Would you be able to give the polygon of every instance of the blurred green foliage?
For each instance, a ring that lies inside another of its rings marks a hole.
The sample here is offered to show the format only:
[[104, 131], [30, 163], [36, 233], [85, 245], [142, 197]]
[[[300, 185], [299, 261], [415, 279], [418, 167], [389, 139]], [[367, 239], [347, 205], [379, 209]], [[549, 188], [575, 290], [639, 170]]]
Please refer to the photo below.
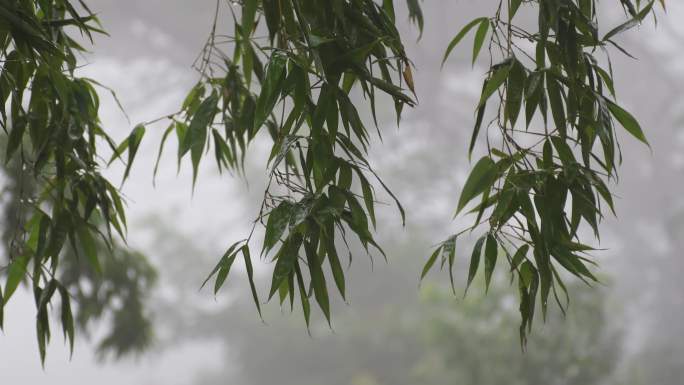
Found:
[[[66, 245], [60, 254], [61, 260], [58, 268], [54, 270], [54, 276], [65, 289], [71, 299], [74, 326], [81, 332], [82, 337], [90, 339], [93, 331], [104, 331], [104, 335], [94, 336], [100, 358], [105, 359], [109, 354], [116, 358], [144, 351], [152, 341], [153, 335], [151, 317], [148, 300], [157, 279], [157, 273], [145, 256], [117, 241], [107, 246], [100, 238], [94, 241], [99, 254], [104, 256], [100, 271], [96, 271], [91, 263], [73, 249], [74, 244]], [[17, 197], [20, 193], [29, 196], [42, 189], [35, 180], [23, 177], [17, 161], [12, 160], [0, 168], [3, 201], [0, 206], [1, 218], [0, 234], [3, 242], [0, 248], [0, 260], [6, 259], [10, 254], [11, 239], [16, 236], [20, 223], [24, 223], [30, 214], [23, 210]], [[4, 140], [0, 137], [0, 147]]]

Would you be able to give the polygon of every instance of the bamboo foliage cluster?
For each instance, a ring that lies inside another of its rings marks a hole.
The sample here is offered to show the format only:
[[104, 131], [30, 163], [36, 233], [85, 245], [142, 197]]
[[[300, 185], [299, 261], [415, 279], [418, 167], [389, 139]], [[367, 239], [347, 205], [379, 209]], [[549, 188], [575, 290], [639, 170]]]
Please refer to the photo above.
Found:
[[[345, 298], [345, 275], [339, 242], [347, 243], [352, 235], [369, 252], [384, 253], [371, 233], [375, 226], [376, 184], [394, 199], [403, 219], [404, 211], [399, 202], [374, 172], [366, 158], [370, 141], [369, 131], [352, 99], [351, 90], [358, 86], [368, 102], [374, 121], [377, 94], [387, 95], [393, 100], [398, 120], [404, 107], [414, 105], [412, 70], [396, 27], [392, 1], [379, 5], [372, 1], [246, 1], [229, 7], [234, 23], [235, 36], [226, 37], [213, 30], [196, 65], [201, 75], [200, 81], [189, 93], [179, 113], [172, 116], [159, 150], [174, 131], [180, 141], [177, 155], [179, 163], [189, 152], [195, 181], [199, 164], [209, 143], [218, 168], [238, 172], [242, 169], [247, 145], [263, 130], [273, 141], [269, 159], [269, 182], [257, 220], [266, 226], [260, 255], [275, 262], [268, 298], [278, 295], [281, 305], [288, 299], [291, 307], [300, 302], [308, 326], [310, 319], [310, 301], [314, 300], [330, 322], [330, 301], [327, 281], [333, 281], [340, 295]], [[259, 296], [253, 278], [251, 236], [230, 246], [205, 283], [213, 277], [215, 293], [223, 285], [236, 258], [244, 261], [256, 307], [261, 313]], [[422, 16], [416, 2], [410, 2], [412, 17], [421, 25]], [[137, 145], [142, 138], [134, 131], [128, 141]], [[259, 37], [260, 24], [265, 24], [267, 36]], [[332, 279], [323, 271], [329, 269]]]
[[[252, 235], [231, 245], [208, 277], [218, 293], [237, 258], [244, 262], [256, 308], [261, 313], [261, 296], [254, 281], [253, 256], [274, 262], [268, 300], [277, 295], [281, 304], [299, 302], [308, 327], [314, 300], [330, 323], [330, 286], [346, 297], [345, 265], [352, 261], [349, 242], [358, 241], [370, 253], [385, 254], [374, 238], [378, 193], [393, 199], [404, 222], [404, 208], [367, 162], [372, 135], [358, 105], [367, 106], [377, 129], [376, 105], [383, 97], [393, 102], [398, 122], [405, 107], [416, 105], [412, 65], [397, 30], [394, 0], [243, 0], [224, 3], [218, 0], [213, 29], [195, 66], [201, 78], [188, 94], [179, 112], [168, 116], [154, 171], [158, 168], [165, 144], [171, 135], [178, 137], [177, 161], [191, 160], [194, 187], [202, 158], [213, 157], [220, 171], [244, 172], [245, 152], [258, 134], [271, 138], [272, 147], [268, 160], [268, 185], [255, 224], [266, 227], [261, 251], [254, 253]], [[504, 258], [519, 291], [522, 343], [530, 332], [537, 302], [545, 315], [550, 294], [563, 310], [569, 301], [563, 280], [569, 273], [588, 283], [595, 282], [591, 241], [579, 236], [583, 222], [599, 237], [599, 223], [607, 209], [614, 211], [610, 187], [621, 158], [617, 131], [622, 129], [647, 145], [644, 133], [635, 118], [617, 103], [609, 51], [630, 55], [615, 39], [655, 13], [656, 4], [665, 9], [664, 0], [618, 0], [626, 20], [604, 33], [597, 0], [500, 0], [493, 16], [474, 19], [455, 36], [445, 51], [444, 62], [467, 36], [473, 33], [472, 63], [486, 47], [491, 61], [475, 111], [475, 123], [467, 156], [475, 152], [478, 139], [486, 141], [487, 153], [475, 163], [457, 202], [457, 215], [465, 211], [475, 217], [474, 225], [440, 243], [427, 260], [421, 279], [437, 264], [447, 268], [453, 284], [457, 240], [466, 231], [482, 232], [473, 248], [467, 280], [469, 286], [482, 265], [487, 287], [499, 260]], [[0, 124], [7, 137], [5, 160], [18, 162], [24, 175], [42, 188], [35, 196], [19, 196], [23, 213], [14, 238], [0, 296], [0, 326], [5, 303], [23, 280], [32, 282], [38, 315], [37, 328], [41, 358], [49, 337], [48, 308], [55, 293], [60, 293], [63, 333], [73, 342], [74, 326], [68, 291], [54, 275], [67, 244], [99, 271], [98, 241], [111, 245], [113, 230], [124, 238], [126, 227], [124, 204], [116, 188], [98, 173], [104, 163], [97, 154], [97, 142], [108, 144], [115, 153], [108, 163], [121, 159], [126, 163], [124, 181], [128, 176], [148, 124], [137, 125], [126, 140], [115, 146], [99, 123], [97, 82], [75, 76], [76, 52], [84, 49], [64, 31], [69, 28], [86, 36], [103, 31], [85, 3], [79, 0], [80, 12], [66, 0], [7, 0], [0, 4]], [[528, 31], [515, 24], [522, 11], [538, 13], [536, 30]], [[424, 22], [419, 0], [406, 0], [409, 17], [422, 30]], [[229, 9], [233, 35], [220, 33], [224, 20], [219, 9]]]
[[[218, 167], [239, 171], [248, 143], [263, 129], [274, 142], [269, 159], [269, 183], [257, 221], [266, 227], [261, 256], [274, 262], [269, 299], [277, 293], [281, 304], [288, 300], [292, 308], [298, 295], [307, 325], [310, 319], [310, 301], [313, 297], [330, 323], [329, 280], [333, 280], [341, 296], [345, 297], [345, 275], [340, 258], [341, 250], [349, 250], [348, 235], [353, 234], [367, 250], [383, 252], [370, 231], [376, 226], [374, 181], [394, 198], [404, 221], [404, 209], [368, 164], [369, 133], [349, 95], [356, 86], [369, 106], [375, 123], [376, 96], [385, 95], [394, 101], [398, 121], [405, 106], [414, 106], [412, 66], [396, 28], [394, 1], [344, 0], [321, 2], [306, 0], [246, 0], [230, 5], [235, 34], [222, 42], [214, 29], [197, 64], [203, 78], [189, 94], [180, 113], [174, 117], [164, 137], [175, 131], [179, 139], [179, 161], [190, 151], [194, 179], [206, 146], [212, 145]], [[464, 185], [457, 206], [456, 215], [466, 210], [476, 218], [474, 225], [442, 241], [426, 262], [421, 279], [439, 262], [448, 269], [453, 287], [457, 240], [464, 232], [485, 229], [473, 247], [467, 279], [467, 287], [478, 272], [481, 259], [487, 287], [500, 255], [504, 256], [519, 292], [521, 321], [520, 332], [523, 347], [539, 302], [545, 317], [550, 294], [564, 311], [570, 301], [563, 278], [568, 273], [589, 284], [599, 281], [592, 272], [591, 242], [579, 237], [580, 224], [586, 223], [599, 238], [599, 223], [607, 208], [615, 213], [609, 183], [616, 178], [621, 156], [616, 130], [621, 127], [638, 140], [648, 144], [640, 125], [632, 115], [616, 103], [610, 49], [630, 55], [615, 39], [654, 13], [655, 1], [620, 1], [627, 20], [605, 33], [600, 32], [598, 6], [595, 0], [500, 1], [493, 16], [474, 19], [456, 35], [446, 49], [443, 62], [473, 29], [472, 63], [487, 45], [492, 64], [483, 83], [468, 154], [472, 154], [480, 137], [486, 137], [487, 154], [476, 162]], [[251, 271], [250, 237], [231, 246], [207, 279], [215, 278], [214, 291], [220, 290], [237, 256], [244, 259], [257, 310], [260, 302]], [[515, 25], [515, 16], [524, 7], [538, 11], [538, 30], [531, 32]], [[407, 1], [410, 16], [421, 28], [424, 20], [417, 1]], [[260, 24], [265, 24], [266, 36], [258, 36]]]
[[[0, 328], [5, 305], [22, 281], [30, 282], [37, 310], [36, 327], [40, 356], [44, 360], [46, 347], [51, 335], [49, 318], [51, 301], [60, 296], [60, 324], [72, 350], [74, 337], [74, 319], [68, 287], [58, 277], [57, 270], [67, 249], [78, 258], [88, 262], [91, 269], [101, 271], [97, 245], [103, 243], [111, 248], [113, 233], [125, 236], [126, 221], [123, 201], [116, 187], [100, 174], [101, 160], [97, 152], [100, 143], [107, 143], [114, 148], [114, 144], [99, 122], [99, 97], [95, 87], [101, 86], [96, 81], [76, 76], [77, 53], [86, 51], [67, 31], [77, 32], [89, 40], [93, 34], [103, 34], [97, 19], [81, 0], [76, 6], [67, 0], [5, 0], [0, 5], [0, 124], [5, 136], [2, 162], [12, 163], [20, 170], [18, 195], [11, 198], [17, 200], [16, 228], [10, 230], [13, 234], [6, 248], [9, 252], [9, 264], [2, 266], [4, 288], [0, 288]], [[23, 186], [38, 186], [35, 192]]]
[[[637, 119], [616, 103], [610, 49], [629, 55], [614, 38], [637, 25], [654, 12], [655, 1], [620, 1], [628, 20], [604, 33], [599, 30], [599, 2], [590, 0], [566, 1], [559, 0], [526, 2], [512, 0], [500, 2], [494, 17], [475, 19], [461, 30], [450, 43], [444, 57], [444, 61], [467, 34], [476, 27], [473, 46], [473, 64], [487, 39], [492, 64], [483, 83], [481, 96], [476, 108], [476, 119], [468, 152], [470, 157], [479, 138], [486, 137], [487, 154], [477, 161], [465, 183], [457, 207], [457, 215], [474, 201], [475, 205], [468, 212], [476, 217], [474, 224], [463, 232], [484, 228], [486, 232], [475, 243], [470, 261], [466, 290], [477, 273], [482, 258], [487, 288], [500, 255], [505, 257], [513, 281], [517, 281], [521, 319], [520, 335], [523, 345], [531, 328], [537, 302], [545, 319], [549, 295], [564, 312], [570, 301], [563, 279], [568, 273], [588, 284], [599, 282], [591, 270], [596, 263], [589, 253], [594, 250], [589, 239], [577, 232], [583, 222], [592, 229], [595, 237], [599, 239], [599, 223], [607, 210], [615, 214], [613, 199], [608, 183], [617, 179], [617, 168], [622, 158], [616, 132], [621, 127], [638, 140], [649, 145]], [[447, 263], [451, 278], [455, 255], [455, 243], [461, 232], [450, 237], [438, 246], [425, 265], [423, 277], [440, 258], [443, 267]], [[515, 25], [514, 20], [521, 7], [535, 6], [538, 13], [538, 30], [529, 32]], [[486, 112], [488, 106], [495, 110], [490, 121]]]

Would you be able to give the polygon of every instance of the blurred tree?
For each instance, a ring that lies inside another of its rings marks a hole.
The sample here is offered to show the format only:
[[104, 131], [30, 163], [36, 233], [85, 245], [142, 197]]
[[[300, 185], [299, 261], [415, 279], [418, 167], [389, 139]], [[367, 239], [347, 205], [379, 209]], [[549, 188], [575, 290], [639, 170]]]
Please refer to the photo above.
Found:
[[[377, 187], [394, 200], [404, 220], [404, 211], [396, 197], [373, 170], [366, 157], [371, 143], [366, 122], [359, 116], [357, 96], [365, 97], [376, 125], [376, 104], [384, 94], [395, 104], [397, 123], [405, 106], [414, 106], [416, 97], [411, 65], [396, 27], [395, 1], [351, 0], [318, 1], [306, 0], [244, 0], [228, 3], [234, 23], [232, 33], [219, 32], [220, 0], [210, 36], [195, 67], [202, 76], [177, 113], [163, 118], [170, 122], [159, 149], [173, 132], [178, 138], [178, 161], [190, 154], [194, 186], [200, 161], [210, 146], [220, 170], [241, 171], [248, 144], [259, 134], [272, 138], [267, 190], [255, 224], [264, 223], [265, 235], [259, 255], [275, 262], [268, 299], [278, 294], [280, 302], [299, 300], [308, 326], [313, 299], [330, 323], [330, 298], [327, 281], [333, 281], [343, 299], [347, 290], [341, 259], [352, 234], [367, 252], [385, 253], [372, 234], [376, 224]], [[481, 134], [486, 137], [487, 154], [476, 163], [463, 188], [457, 207], [458, 214], [477, 198], [475, 228], [484, 227], [484, 234], [474, 245], [467, 285], [481, 269], [488, 286], [496, 265], [499, 247], [516, 279], [522, 320], [520, 334], [523, 344], [534, 319], [537, 301], [545, 315], [551, 293], [562, 309], [566, 287], [561, 278], [563, 270], [586, 282], [597, 280], [588, 268], [594, 262], [586, 253], [593, 250], [578, 231], [584, 222], [596, 235], [606, 205], [613, 211], [612, 196], [606, 183], [615, 178], [620, 156], [616, 126], [647, 144], [643, 131], [633, 116], [616, 103], [608, 51], [611, 46], [626, 54], [614, 39], [652, 14], [657, 0], [620, 0], [627, 19], [600, 37], [598, 0], [500, 0], [493, 16], [475, 19], [457, 34], [447, 48], [445, 60], [467, 33], [474, 30], [473, 63], [487, 42], [491, 65], [483, 84], [469, 154]], [[9, 243], [4, 293], [0, 294], [0, 309], [24, 279], [30, 281], [35, 295], [39, 349], [43, 358], [49, 335], [49, 306], [55, 293], [60, 294], [64, 334], [74, 337], [69, 290], [56, 274], [69, 248], [99, 274], [103, 266], [98, 241], [113, 249], [113, 232], [124, 238], [126, 227], [124, 206], [117, 189], [100, 174], [102, 152], [98, 153], [98, 144], [108, 144], [114, 153], [110, 163], [127, 153], [125, 181], [146, 129], [146, 124], [136, 125], [129, 137], [116, 147], [99, 123], [97, 81], [76, 76], [76, 52], [85, 50], [68, 33], [75, 30], [91, 40], [93, 33], [102, 33], [97, 19], [82, 0], [78, 9], [67, 0], [7, 0], [0, 4], [0, 123], [6, 134], [5, 159], [16, 161], [20, 187], [28, 180], [40, 188], [31, 193], [21, 188], [12, 198], [17, 202], [16, 219]], [[252, 234], [230, 246], [211, 274], [215, 293], [223, 286], [236, 259], [244, 261], [255, 305], [261, 313], [261, 303], [253, 278]], [[425, 265], [423, 276], [440, 260], [451, 276], [455, 258], [455, 243], [461, 231], [440, 244]], [[529, 30], [516, 24], [525, 8], [537, 14], [538, 28]], [[424, 21], [418, 0], [406, 0], [409, 16], [422, 29]], [[496, 114], [487, 113], [486, 106], [494, 100]], [[524, 106], [525, 122], [518, 119]]]
[[79, 258], [87, 261], [92, 269], [102, 272], [102, 264], [98, 258], [99, 244], [111, 249], [113, 244], [112, 229], [123, 237], [126, 223], [122, 200], [116, 188], [100, 174], [101, 156], [97, 151], [102, 142], [114, 145], [99, 123], [99, 97], [95, 89], [98, 82], [76, 76], [77, 60], [76, 53], [86, 51], [69, 33], [78, 32], [91, 40], [94, 33], [101, 33], [97, 19], [81, 0], [79, 11], [67, 0], [8, 0], [0, 3], [0, 125], [4, 133], [2, 159], [9, 166], [11, 177], [2, 197], [10, 203], [9, 218], [3, 229], [5, 255], [2, 264], [4, 286], [0, 291], [0, 312], [22, 281], [30, 281], [37, 311], [36, 329], [41, 360], [45, 357], [46, 346], [50, 338], [50, 306], [55, 296], [60, 298], [60, 319], [63, 331], [73, 349], [74, 319], [71, 309], [71, 293], [59, 276], [59, 268], [65, 259]]
[[[521, 354], [518, 336], [508, 325], [518, 317], [514, 295], [493, 288], [485, 299], [484, 293], [472, 294], [462, 302], [454, 300], [448, 289], [432, 285], [424, 291], [420, 302], [407, 301], [403, 304], [382, 304], [382, 299], [376, 298], [376, 307], [352, 318], [343, 316], [338, 319], [342, 335], [319, 333], [313, 338], [304, 338], [297, 330], [297, 322], [291, 322], [269, 325], [269, 333], [242, 326], [244, 312], [234, 307], [218, 319], [206, 317], [199, 324], [202, 331], [193, 333], [195, 338], [207, 333], [211, 340], [224, 339], [227, 350], [237, 352], [224, 358], [233, 364], [224, 366], [226, 371], [199, 375], [198, 383], [209, 385], [225, 383], [227, 379], [245, 384], [279, 383], [285, 385], [349, 385], [474, 384], [483, 385], [507, 383], [517, 385], [559, 384], [566, 385], [603, 384], [613, 379], [614, 370], [621, 357], [621, 334], [607, 321], [608, 307], [602, 290], [574, 287], [570, 288], [577, 299], [569, 313], [569, 319], [563, 319], [559, 311], [552, 311], [543, 328], [529, 338], [527, 354]], [[502, 290], [506, 283], [498, 280]], [[233, 333], [234, 328], [239, 328], [240, 333]]]
[[[621, 357], [621, 334], [608, 321], [608, 315], [611, 311], [602, 289], [594, 290], [576, 286], [571, 288], [575, 300], [566, 322], [559, 310], [550, 314], [543, 328], [532, 337], [528, 343], [526, 354], [520, 355], [515, 336], [506, 326], [516, 318], [515, 310], [512, 305], [516, 299], [499, 289], [488, 292], [489, 299], [473, 295], [462, 303], [454, 304], [443, 291], [435, 290], [426, 292], [430, 322], [416, 328], [424, 334], [427, 345], [432, 347], [417, 366], [418, 382], [424, 384], [498, 384], [502, 383], [524, 385], [549, 384], [579, 385], [584, 384], [601, 384], [611, 379], [616, 365]], [[459, 312], [449, 307], [450, 303], [459, 307]]]
[[[177, 292], [168, 304], [159, 308], [159, 317], [170, 338], [161, 342], [162, 346], [173, 346], [192, 341], [209, 341], [222, 347], [218, 370], [198, 373], [194, 383], [204, 385], [230, 383], [251, 384], [277, 383], [285, 385], [327, 385], [492, 384], [509, 383], [519, 385], [557, 384], [569, 385], [613, 383], [615, 366], [623, 359], [623, 332], [611, 321], [621, 309], [613, 305], [605, 287], [592, 288], [579, 285], [568, 287], [574, 300], [565, 318], [558, 307], [551, 310], [545, 323], [529, 339], [526, 353], [522, 355], [517, 332], [508, 326], [519, 317], [515, 296], [508, 288], [510, 276], [498, 270], [486, 295], [484, 277], [475, 278], [471, 294], [462, 300], [453, 298], [447, 283], [432, 282], [422, 289], [420, 298], [416, 298], [412, 281], [419, 266], [414, 256], [421, 251], [410, 247], [420, 240], [395, 244], [387, 250], [392, 256], [392, 264], [379, 264], [373, 276], [364, 276], [365, 267], [355, 266], [350, 269], [350, 308], [335, 318], [332, 333], [323, 319], [312, 320], [310, 337], [300, 327], [301, 314], [291, 316], [280, 314], [274, 306], [263, 309], [268, 325], [254, 324], [248, 286], [237, 280], [228, 283], [232, 299], [207, 306], [195, 297], [183, 295], [195, 287], [192, 277], [203, 272], [200, 266], [175, 261], [174, 254], [208, 256], [207, 250], [162, 224], [153, 221], [149, 224], [158, 229], [156, 244], [164, 244], [158, 252], [170, 261], [160, 271]], [[287, 312], [289, 304], [285, 303], [279, 312]], [[458, 265], [462, 268], [464, 258], [459, 258]]]
[[[661, 256], [657, 264], [648, 268], [651, 276], [649, 283], [649, 290], [644, 296], [644, 303], [639, 310], [645, 320], [645, 330], [641, 331], [643, 340], [641, 345], [625, 364], [623, 376], [625, 384], [670, 385], [680, 383], [684, 377], [684, 339], [680, 337], [684, 335], [684, 300], [681, 295], [681, 278], [684, 273], [684, 263], [679, 252], [684, 246], [684, 212], [680, 208], [672, 210], [664, 219], [666, 232], [663, 239], [673, 251]], [[642, 270], [638, 276], [645, 276]]]
[[[99, 352], [102, 358], [111, 353], [116, 357], [144, 350], [151, 343], [152, 334], [149, 310], [145, 306], [145, 302], [156, 280], [156, 272], [143, 255], [116, 242], [111, 245], [111, 250], [101, 239], [95, 239], [95, 246], [100, 254], [108, 256], [103, 259], [100, 273], [96, 272], [92, 265], [81, 257], [70, 245], [65, 246], [59, 268], [53, 272], [75, 303], [74, 322], [84, 336], [88, 336], [96, 320], [102, 320], [107, 326], [106, 333], [97, 343]], [[21, 211], [19, 200], [14, 198], [21, 195], [30, 196], [41, 187], [36, 186], [36, 181], [23, 178], [16, 161], [10, 161], [1, 169], [3, 203], [0, 207], [3, 213], [0, 231], [3, 241], [0, 252], [4, 259], [9, 253], [9, 247], [12, 238], [16, 236], [18, 224], [26, 221], [26, 213]], [[4, 138], [0, 138], [0, 145], [4, 144]]]

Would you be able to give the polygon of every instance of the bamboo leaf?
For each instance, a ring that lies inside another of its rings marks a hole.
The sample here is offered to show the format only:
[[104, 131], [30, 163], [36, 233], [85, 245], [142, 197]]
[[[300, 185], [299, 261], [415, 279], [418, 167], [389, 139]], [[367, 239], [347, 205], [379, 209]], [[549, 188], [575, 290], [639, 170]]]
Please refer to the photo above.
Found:
[[481, 26], [483, 22], [488, 22], [487, 18], [482, 17], [473, 20], [464, 27], [458, 33], [451, 41], [448, 45], [442, 60], [442, 67], [446, 61], [453, 50], [456, 47], [469, 31], [477, 25]]
[[495, 163], [488, 157], [483, 157], [475, 165], [464, 185], [459, 201], [456, 216], [465, 207], [468, 202], [483, 192], [493, 184], [497, 177], [497, 171]]

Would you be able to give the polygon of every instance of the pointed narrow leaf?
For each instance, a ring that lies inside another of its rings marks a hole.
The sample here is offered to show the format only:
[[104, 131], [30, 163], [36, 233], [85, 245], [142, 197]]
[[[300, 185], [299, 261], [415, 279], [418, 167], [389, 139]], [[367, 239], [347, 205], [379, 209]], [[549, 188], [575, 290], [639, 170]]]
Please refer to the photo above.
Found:
[[283, 201], [274, 209], [269, 213], [265, 233], [263, 245], [262, 254], [267, 253], [274, 247], [285, 231], [290, 221], [293, 209], [291, 202], [287, 201]]
[[339, 291], [343, 299], [346, 299], [345, 288], [345, 279], [344, 274], [335, 246], [334, 241], [328, 236], [324, 236], [326, 237], [322, 237], [322, 241], [324, 241], [329, 263], [332, 271], [334, 280]]
[[193, 187], [196, 181], [199, 163], [206, 144], [209, 127], [214, 119], [219, 98], [217, 92], [211, 92], [213, 93], [202, 102], [194, 116], [193, 116], [184, 139], [184, 144], [182, 154], [186, 153], [187, 151], [191, 151], [191, 158], [193, 169]]
[[490, 24], [488, 19], [483, 19], [480, 23], [475, 35], [474, 43], [473, 48], [472, 65], [474, 65], [483, 45], [486, 36], [489, 28], [489, 24]]
[[485, 278], [486, 292], [488, 290], [493, 272], [496, 265], [497, 256], [498, 252], [498, 244], [496, 240], [492, 234], [488, 234], [485, 247]]
[[427, 261], [424, 266], [421, 275], [420, 279], [422, 280], [428, 273], [431, 269], [436, 261], [437, 257], [439, 256], [442, 249], [441, 245], [433, 253]]
[[483, 106], [490, 97], [504, 84], [507, 79], [511, 69], [511, 62], [504, 62], [499, 65], [494, 71], [490, 77], [490, 78], [485, 81], [485, 86], [484, 86], [478, 106], [479, 107]]
[[299, 252], [302, 242], [302, 238], [300, 234], [295, 234], [289, 236], [285, 241], [278, 252], [276, 264], [273, 273], [271, 287], [268, 298], [270, 299], [278, 289], [283, 280], [288, 278], [293, 272], [294, 265], [298, 258]]
[[448, 46], [445, 52], [444, 56], [442, 60], [442, 67], [448, 58], [452, 51], [472, 28], [477, 25], [483, 22], [487, 22], [489, 20], [483, 17], [475, 19], [469, 23], [464, 27], [462, 29], [451, 41]]
[[465, 292], [466, 294], [470, 286], [478, 270], [482, 252], [482, 248], [484, 241], [485, 243], [486, 236], [483, 236], [477, 240], [474, 246], [472, 254], [470, 261], [470, 265], [469, 269], [467, 282]]
[[262, 85], [261, 91], [256, 102], [254, 120], [254, 131], [258, 130], [263, 124], [274, 107], [280, 95], [285, 74], [285, 68], [287, 61], [285, 56], [275, 52], [271, 57], [266, 70], [266, 76]]
[[458, 214], [465, 207], [468, 202], [483, 192], [493, 184], [497, 176], [496, 166], [492, 159], [486, 156], [479, 160], [474, 167], [465, 183], [460, 197], [456, 214]]
[[321, 262], [316, 252], [315, 246], [310, 243], [305, 243], [305, 251], [311, 277], [311, 281], [315, 298], [326, 318], [329, 324], [331, 322], [330, 315], [329, 297], [326, 286], [325, 277], [321, 266]]
[[637, 120], [628, 112], [616, 104], [606, 99], [608, 106], [608, 108], [612, 114], [625, 129], [633, 136], [645, 144], [650, 146]]
[[145, 126], [141, 124], [137, 125], [129, 136], [127, 140], [128, 154], [128, 159], [125, 170], [123, 178], [124, 182], [128, 178], [131, 168], [138, 150], [140, 144], [145, 133]]
[[243, 255], [251, 291], [255, 305], [258, 311], [260, 317], [263, 318], [259, 299], [258, 294], [254, 280], [254, 275], [252, 262], [248, 245], [244, 245], [241, 250]]
[[78, 227], [78, 235], [81, 245], [90, 265], [98, 274], [102, 273], [101, 265], [98, 258], [97, 251], [97, 246], [94, 239], [91, 234], [89, 229], [87, 225], [83, 225]]

